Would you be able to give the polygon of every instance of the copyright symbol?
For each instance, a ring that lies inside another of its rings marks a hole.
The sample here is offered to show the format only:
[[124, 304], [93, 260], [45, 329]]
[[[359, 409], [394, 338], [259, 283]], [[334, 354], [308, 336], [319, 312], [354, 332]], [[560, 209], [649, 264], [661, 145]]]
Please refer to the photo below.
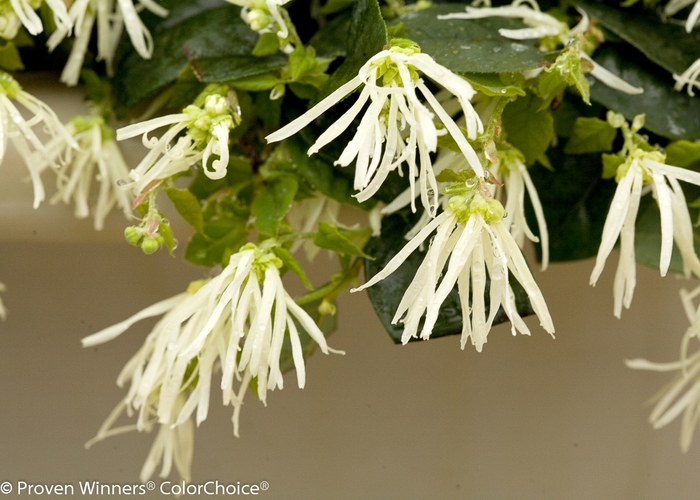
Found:
[[155, 489], [156, 487], [156, 485], [154, 481], [148, 481], [146, 484], [146, 486], [147, 490], [151, 491]]
[[260, 489], [264, 491], [269, 489], [270, 484], [266, 481], [262, 481], [259, 486], [260, 486]]
[[7, 482], [3, 482], [0, 486], [0, 492], [4, 494], [10, 494], [13, 488], [11, 483], [6, 481]]

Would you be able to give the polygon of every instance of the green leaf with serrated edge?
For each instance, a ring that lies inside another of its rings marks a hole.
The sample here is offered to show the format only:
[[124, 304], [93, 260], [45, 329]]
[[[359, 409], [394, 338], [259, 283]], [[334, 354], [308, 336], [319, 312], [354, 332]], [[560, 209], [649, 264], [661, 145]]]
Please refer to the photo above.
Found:
[[260, 74], [229, 81], [227, 84], [234, 88], [247, 91], [258, 92], [272, 89], [276, 85], [279, 83], [279, 79], [272, 71]]
[[540, 155], [547, 150], [554, 134], [554, 128], [552, 115], [549, 109], [539, 110], [543, 100], [532, 94], [522, 97], [518, 97], [514, 102], [510, 103], [505, 107], [502, 117], [503, 126], [507, 134], [507, 139], [510, 143], [521, 151], [526, 158], [526, 163], [531, 166]]
[[569, 139], [565, 147], [564, 152], [568, 154], [583, 154], [610, 151], [614, 140], [617, 134], [617, 129], [613, 128], [608, 122], [594, 117], [578, 117], [575, 122]]
[[[394, 342], [400, 344], [403, 331], [401, 324], [392, 325], [391, 321], [404, 294], [414, 277], [425, 256], [425, 251], [417, 250], [410, 255], [394, 273], [367, 289], [369, 298], [380, 320]], [[415, 220], [408, 220], [397, 214], [382, 219], [382, 235], [370, 239], [365, 250], [375, 257], [375, 261], [365, 260], [365, 276], [369, 279], [383, 269], [386, 265], [406, 243], [404, 236], [411, 228]], [[439, 318], [434, 327], [431, 338], [460, 334], [462, 329], [461, 303], [456, 287], [450, 293], [440, 308]], [[526, 293], [512, 275], [509, 281], [514, 291], [517, 310], [521, 316], [534, 314]], [[501, 308], [495, 318], [494, 325], [507, 321], [507, 317]], [[488, 299], [488, 286], [485, 295]]]
[[[542, 204], [550, 238], [550, 262], [568, 261], [588, 258], [596, 255], [600, 244], [603, 227], [613, 195], [617, 185], [614, 180], [605, 180], [601, 178], [602, 167], [600, 154], [568, 155], [563, 152], [563, 144], [556, 148], [550, 148], [547, 154], [555, 169], [554, 173], [539, 164], [533, 165], [529, 172]], [[538, 227], [532, 210], [527, 210], [529, 227]], [[540, 245], [534, 245], [538, 251]]]
[[697, 167], [700, 162], [700, 143], [696, 142], [692, 142], [684, 140], [680, 140], [668, 144], [664, 149], [666, 156], [666, 164], [676, 166], [682, 168], [690, 168]]
[[298, 181], [293, 175], [280, 175], [271, 182], [267, 183], [258, 193], [253, 201], [251, 208], [251, 213], [255, 218], [255, 227], [261, 233], [270, 236], [276, 236], [279, 228], [279, 224], [291, 207], [293, 201], [298, 188]]
[[362, 250], [350, 237], [354, 233], [362, 239], [366, 239], [371, 233], [371, 229], [353, 231], [340, 229], [336, 226], [323, 222], [318, 222], [318, 231], [314, 238], [314, 242], [318, 247], [330, 250], [343, 255], [349, 255], [366, 258], [372, 258], [365, 254]]
[[246, 220], [241, 218], [228, 217], [211, 221], [204, 224], [204, 233], [195, 233], [186, 248], [185, 259], [193, 264], [209, 267], [224, 264], [230, 255], [246, 243], [248, 233], [246, 229]]
[[332, 75], [327, 85], [316, 99], [319, 101], [356, 76], [359, 70], [367, 61], [371, 57], [381, 51], [388, 42], [385, 22], [381, 14], [377, 0], [358, 0], [354, 8], [348, 31], [346, 55], [345, 61]]
[[639, 53], [635, 53], [626, 45], [621, 46], [606, 44], [594, 54], [594, 59], [602, 66], [634, 86], [644, 88], [644, 95], [629, 95], [606, 86], [602, 83], [590, 78], [591, 99], [623, 115], [630, 123], [637, 114], [646, 114], [644, 128], [663, 137], [675, 140], [681, 139], [694, 140], [700, 137], [700, 99], [691, 97], [685, 93], [673, 90], [673, 78], [642, 58]]
[[602, 157], [603, 168], [602, 179], [611, 179], [615, 177], [617, 173], [618, 168], [626, 159], [626, 157], [616, 154], [603, 154]]
[[314, 288], [303, 269], [297, 260], [286, 248], [277, 246], [272, 249], [276, 256], [282, 260], [284, 266], [298, 276], [303, 285], [309, 290], [313, 290]]
[[403, 22], [405, 27], [405, 37], [420, 45], [422, 52], [429, 54], [440, 64], [457, 73], [509, 73], [535, 69], [554, 58], [557, 54], [545, 54], [538, 49], [538, 40], [512, 40], [502, 37], [497, 31], [502, 28], [516, 29], [526, 27], [523, 23], [517, 20], [497, 17], [473, 20], [456, 19], [440, 20], [436, 16], [465, 11], [465, 4], [435, 4], [429, 8], [413, 12], [399, 18], [398, 21]]
[[[169, 17], [157, 24], [152, 30], [154, 50], [151, 60], [143, 60], [132, 48], [119, 63], [115, 72], [114, 84], [117, 101], [128, 109], [174, 81], [188, 62], [199, 80], [207, 82], [232, 80], [266, 72], [284, 66], [287, 58], [279, 53], [265, 57], [256, 57], [251, 54], [259, 36], [240, 19], [240, 8], [220, 3], [215, 7], [208, 3], [203, 7], [197, 2], [187, 1], [178, 6]], [[176, 15], [187, 10], [197, 12], [188, 16]], [[200, 26], [208, 26], [203, 31]]]
[[506, 84], [502, 82], [499, 74], [491, 73], [465, 73], [461, 75], [470, 83], [475, 90], [483, 94], [490, 96], [508, 97], [515, 96], [525, 96], [525, 91], [518, 86]]
[[602, 25], [639, 50], [651, 61], [670, 72], [680, 74], [686, 70], [696, 59], [700, 58], [700, 33], [697, 29], [689, 34], [685, 31], [684, 26], [679, 24], [665, 23], [660, 19], [656, 12], [644, 9], [640, 6], [632, 8], [622, 8], [613, 3], [608, 5], [597, 2], [581, 0], [574, 0], [574, 4], [586, 11], [588, 15], [597, 19]]
[[203, 231], [203, 218], [202, 209], [199, 201], [196, 196], [186, 189], [169, 188], [165, 188], [164, 191], [173, 204], [180, 215], [198, 232]]
[[[323, 315], [319, 313], [319, 309], [322, 299], [320, 299], [301, 306], [317, 324], [319, 328], [326, 338], [337, 328], [337, 315], [333, 315], [329, 314]], [[299, 322], [295, 321], [298, 332], [304, 358], [306, 359], [317, 349], [317, 343], [311, 338], [303, 327]], [[280, 355], [280, 370], [284, 372], [294, 368], [294, 363], [292, 353], [291, 344], [288, 334], [285, 336], [283, 346]]]

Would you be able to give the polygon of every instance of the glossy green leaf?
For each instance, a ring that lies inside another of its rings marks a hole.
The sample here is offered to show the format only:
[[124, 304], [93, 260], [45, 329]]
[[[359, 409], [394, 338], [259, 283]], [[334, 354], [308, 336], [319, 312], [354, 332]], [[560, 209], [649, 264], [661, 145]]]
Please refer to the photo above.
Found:
[[[394, 342], [400, 343], [403, 330], [400, 324], [394, 325], [391, 321], [402, 298], [413, 278], [425, 255], [425, 251], [414, 251], [394, 273], [367, 289], [370, 300], [380, 320]], [[364, 250], [376, 258], [365, 262], [365, 274], [367, 280], [383, 269], [386, 265], [406, 243], [404, 236], [411, 227], [411, 222], [398, 215], [392, 215], [382, 220], [382, 235], [371, 239]], [[440, 309], [439, 318], [433, 330], [432, 338], [462, 333], [461, 303], [456, 287], [450, 293]], [[510, 280], [515, 295], [517, 310], [522, 317], [533, 313], [527, 294], [515, 279]], [[495, 317], [494, 325], [507, 321], [507, 317], [501, 308]], [[485, 295], [488, 297], [488, 288]]]
[[202, 209], [199, 201], [196, 196], [186, 189], [171, 188], [164, 189], [165, 193], [172, 202], [178, 212], [196, 231], [201, 232], [203, 229], [203, 218]]
[[507, 140], [522, 152], [528, 165], [532, 165], [548, 148], [554, 134], [554, 123], [550, 108], [540, 109], [543, 100], [532, 94], [517, 98], [514, 102], [510, 103], [505, 107], [502, 117], [503, 126], [507, 134]]
[[611, 88], [595, 80], [590, 78], [591, 99], [625, 116], [628, 121], [632, 121], [637, 114], [646, 114], [645, 128], [654, 133], [670, 139], [681, 139], [694, 140], [700, 137], [700, 99], [691, 97], [684, 92], [678, 92], [673, 89], [673, 81], [670, 75], [666, 74], [658, 68], [631, 52], [628, 46], [607, 44], [594, 54], [594, 59], [604, 67], [633, 85], [645, 89], [642, 95], [630, 95]]
[[[152, 30], [154, 49], [151, 60], [144, 60], [132, 49], [120, 60], [114, 79], [114, 87], [118, 102], [128, 109], [173, 82], [188, 64], [200, 81], [209, 82], [233, 80], [266, 72], [284, 66], [287, 58], [279, 53], [265, 57], [254, 57], [252, 52], [258, 40], [258, 34], [254, 32], [240, 19], [240, 8], [227, 4], [206, 2], [201, 3], [190, 0], [179, 4], [168, 17], [154, 26]], [[205, 31], [200, 26], [208, 26]]]
[[404, 23], [405, 37], [419, 44], [422, 51], [433, 57], [435, 61], [457, 73], [508, 73], [534, 69], [553, 58], [552, 54], [546, 54], [538, 50], [538, 40], [507, 40], [498, 33], [499, 28], [515, 29], [525, 27], [521, 22], [513, 19], [495, 17], [475, 20], [452, 19], [440, 20], [436, 16], [465, 11], [465, 4], [448, 3], [434, 5], [429, 8], [416, 11], [401, 17], [399, 21]]
[[221, 264], [225, 264], [231, 254], [239, 249], [246, 241], [248, 233], [246, 229], [246, 219], [231, 217], [216, 218], [205, 223], [203, 233], [195, 233], [186, 248], [185, 259], [192, 263], [208, 267], [213, 267]]
[[503, 83], [499, 74], [489, 73], [466, 73], [461, 75], [469, 81], [474, 89], [483, 94], [490, 96], [508, 97], [515, 96], [524, 96], [525, 92], [520, 86]]
[[286, 214], [290, 209], [298, 188], [298, 181], [294, 176], [282, 174], [276, 177], [262, 188], [253, 201], [251, 208], [251, 213], [255, 218], [255, 227], [262, 234], [273, 237], [277, 235], [280, 223]]
[[584, 10], [606, 28], [641, 51], [648, 59], [670, 72], [683, 73], [696, 59], [700, 58], [700, 31], [696, 30], [689, 34], [685, 30], [683, 25], [663, 22], [655, 11], [644, 9], [639, 6], [631, 8], [624, 8], [615, 3], [607, 4], [599, 2], [584, 0], [573, 0], [575, 4]]
[[617, 130], [605, 121], [594, 117], [578, 117], [575, 122], [569, 139], [566, 145], [564, 152], [568, 154], [581, 154], [611, 151], [613, 142], [617, 134]]
[[[600, 154], [568, 155], [563, 152], [563, 147], [551, 148], [547, 154], [555, 170], [551, 171], [537, 163], [529, 170], [544, 210], [550, 238], [550, 261], [554, 262], [575, 260], [588, 258], [596, 255], [601, 241], [602, 230], [617, 183], [613, 180], [605, 180], [601, 179], [602, 167]], [[529, 227], [538, 227], [531, 209], [528, 214]]]

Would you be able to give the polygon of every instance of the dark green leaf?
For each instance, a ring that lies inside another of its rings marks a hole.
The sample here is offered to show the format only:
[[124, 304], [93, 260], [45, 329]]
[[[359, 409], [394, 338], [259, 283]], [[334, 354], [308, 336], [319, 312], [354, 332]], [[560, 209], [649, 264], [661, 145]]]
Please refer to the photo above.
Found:
[[326, 87], [317, 98], [319, 101], [356, 76], [359, 70], [367, 61], [371, 57], [382, 50], [388, 44], [388, 40], [385, 23], [382, 17], [377, 0], [358, 0], [353, 10], [348, 32], [346, 58], [342, 65], [333, 73]]
[[599, 119], [594, 117], [578, 117], [575, 122], [571, 134], [564, 151], [568, 154], [581, 154], [610, 151], [614, 140], [618, 131], [605, 121]]
[[0, 45], [0, 68], [9, 71], [13, 71], [24, 70], [24, 66], [18, 50], [15, 44], [10, 41], [6, 41], [4, 44]]
[[554, 132], [554, 126], [551, 111], [547, 108], [540, 110], [542, 100], [533, 94], [529, 94], [524, 97], [519, 97], [505, 107], [502, 117], [503, 125], [507, 135], [507, 139], [510, 143], [521, 151], [526, 158], [528, 165], [532, 165], [540, 155], [545, 152], [551, 143]]
[[[529, 171], [535, 185], [544, 210], [550, 237], [550, 261], [554, 262], [575, 260], [588, 258], [596, 255], [601, 241], [602, 230], [617, 183], [612, 180], [606, 181], [601, 178], [602, 167], [600, 154], [566, 155], [560, 148], [550, 148], [548, 156], [556, 170], [553, 172], [536, 163]], [[531, 227], [536, 227], [535, 215], [530, 211], [528, 218]]]
[[216, 219], [204, 224], [204, 233], [195, 233], [188, 245], [185, 254], [185, 259], [195, 264], [210, 267], [226, 263], [228, 257], [246, 243], [247, 233], [244, 219], [232, 217], [224, 219]]
[[605, 27], [638, 49], [650, 60], [668, 71], [680, 74], [686, 70], [696, 59], [700, 58], [700, 33], [697, 29], [688, 34], [682, 25], [670, 23], [664, 23], [655, 12], [641, 8], [622, 8], [615, 4], [609, 5], [597, 2], [584, 0], [574, 0], [574, 3], [586, 11], [590, 16], [594, 17]]
[[[368, 295], [379, 318], [394, 342], [400, 343], [403, 330], [400, 324], [394, 325], [391, 321], [402, 298], [413, 278], [426, 253], [417, 250], [391, 275], [368, 289]], [[365, 275], [368, 279], [383, 269], [387, 263], [391, 260], [406, 242], [404, 236], [412, 225], [399, 215], [392, 215], [382, 221], [382, 235], [371, 239], [365, 250], [376, 258], [365, 262]], [[440, 309], [439, 318], [433, 330], [432, 338], [462, 333], [461, 303], [456, 287], [448, 296]], [[517, 309], [520, 315], [525, 316], [533, 313], [527, 294], [515, 279], [510, 280], [515, 295]], [[495, 317], [494, 324], [507, 321], [507, 317], [501, 308]], [[488, 297], [488, 288], [485, 295]]]
[[255, 218], [255, 226], [257, 230], [263, 234], [270, 236], [276, 236], [279, 228], [279, 224], [290, 209], [298, 188], [298, 181], [293, 175], [279, 175], [273, 180], [265, 185], [256, 196], [251, 207], [251, 213]]
[[398, 19], [405, 25], [405, 37], [421, 45], [422, 52], [429, 54], [440, 64], [457, 73], [509, 73], [538, 68], [541, 64], [552, 59], [552, 55], [541, 52], [538, 48], [538, 40], [510, 40], [503, 37], [497, 32], [501, 28], [515, 29], [525, 27], [519, 20], [495, 17], [475, 20], [452, 19], [440, 21], [436, 16], [465, 11], [465, 4], [448, 3], [435, 5], [429, 8], [413, 12]]
[[202, 209], [199, 201], [196, 196], [186, 189], [171, 188], [164, 189], [167, 195], [172, 202], [178, 212], [196, 231], [201, 232], [203, 229], [203, 218]]
[[[155, 26], [152, 30], [154, 49], [151, 60], [144, 60], [132, 49], [120, 62], [114, 78], [114, 86], [118, 102], [128, 109], [174, 81], [189, 62], [194, 73], [200, 81], [210, 82], [233, 80], [266, 72], [283, 66], [287, 60], [281, 53], [262, 58], [251, 55], [259, 37], [240, 19], [240, 9], [234, 6], [208, 3], [202, 5], [191, 1], [182, 4], [167, 18]], [[201, 26], [208, 26], [202, 31]]]
[[594, 59], [604, 67], [633, 85], [645, 89], [642, 95], [629, 95], [609, 87], [590, 78], [591, 99], [623, 115], [631, 122], [637, 114], [646, 114], [645, 128], [654, 133], [670, 139], [683, 139], [694, 140], [700, 137], [700, 99], [693, 98], [684, 93], [673, 90], [673, 81], [670, 75], [664, 74], [656, 67], [631, 53], [628, 47], [607, 44], [594, 54]]

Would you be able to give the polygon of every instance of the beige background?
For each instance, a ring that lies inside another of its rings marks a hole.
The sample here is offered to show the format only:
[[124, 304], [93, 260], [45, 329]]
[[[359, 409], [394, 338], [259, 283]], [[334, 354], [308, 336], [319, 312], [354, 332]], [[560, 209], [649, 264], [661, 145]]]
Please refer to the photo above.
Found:
[[[193, 484], [208, 481], [257, 483], [265, 479], [272, 486], [260, 497], [272, 499], [445, 499], [457, 498], [516, 499], [688, 499], [700, 497], [700, 443], [694, 443], [687, 455], [680, 453], [678, 421], [657, 432], [646, 422], [650, 408], [643, 403], [669, 380], [669, 375], [631, 371], [622, 364], [625, 358], [645, 357], [664, 362], [677, 359], [680, 339], [686, 326], [677, 292], [682, 283], [672, 277], [660, 279], [657, 271], [640, 267], [637, 293], [632, 308], [619, 321], [612, 317], [612, 260], [595, 290], [587, 285], [593, 261], [553, 266], [537, 277], [556, 323], [557, 337], [554, 341], [530, 318], [533, 337], [512, 337], [507, 326], [494, 327], [483, 353], [460, 349], [457, 336], [404, 346], [394, 346], [374, 316], [365, 294], [342, 296], [339, 306], [339, 329], [330, 340], [331, 347], [347, 351], [345, 356], [315, 354], [308, 362], [306, 389], [296, 389], [293, 374], [287, 374], [285, 389], [268, 395], [268, 407], [249, 397], [242, 411], [240, 440], [232, 437], [230, 408], [220, 408], [214, 396], [209, 419], [196, 431]], [[189, 281], [203, 276], [203, 272], [161, 252], [149, 258], [120, 241], [125, 220], [117, 215], [103, 234], [93, 235], [90, 221], [72, 221], [70, 210], [45, 204], [37, 212], [31, 211], [31, 187], [16, 180], [25, 174], [10, 157], [0, 168], [0, 232], [0, 279], [9, 289], [2, 295], [10, 315], [0, 326], [0, 482], [69, 483], [94, 479], [106, 484], [135, 482], [154, 436], [133, 433], [98, 444], [86, 451], [83, 446], [125, 392], [114, 385], [119, 370], [141, 344], [150, 324], [142, 323], [111, 343], [92, 349], [81, 349], [80, 338], [123, 319], [151, 303], [182, 291]], [[319, 285], [331, 264], [321, 254], [312, 279]], [[67, 243], [68, 237], [81, 238], [82, 244]], [[60, 98], [71, 110], [76, 102]]]

